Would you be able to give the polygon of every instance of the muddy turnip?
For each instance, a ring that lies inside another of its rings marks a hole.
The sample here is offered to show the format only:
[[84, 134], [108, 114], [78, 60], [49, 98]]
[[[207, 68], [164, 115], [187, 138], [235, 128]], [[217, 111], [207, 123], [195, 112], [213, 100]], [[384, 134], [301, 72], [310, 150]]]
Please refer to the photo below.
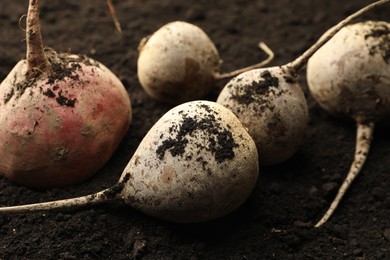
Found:
[[296, 153], [300, 148], [303, 141], [308, 123], [308, 110], [305, 97], [298, 79], [298, 74], [304, 67], [311, 56], [336, 33], [354, 18], [371, 9], [389, 1], [377, 1], [351, 15], [326, 32], [317, 42], [299, 57], [293, 61], [282, 66], [277, 66], [269, 68], [254, 69], [243, 73], [230, 80], [222, 90], [217, 100], [218, 103], [232, 110], [248, 130], [251, 135], [254, 139], [261, 155], [261, 163], [265, 165], [272, 165], [284, 162]]
[[254, 142], [240, 122], [231, 111], [216, 103], [208, 101], [192, 101], [173, 108], [157, 121], [144, 138], [124, 170], [118, 183], [112, 187], [97, 193], [78, 198], [20, 206], [0, 208], [0, 214], [64, 208], [80, 206], [115, 200], [124, 202], [146, 214], [164, 220], [183, 223], [198, 222], [214, 219], [228, 214], [240, 206], [250, 195], [257, 181], [259, 168], [257, 149]]
[[39, 12], [39, 0], [30, 0], [27, 18], [26, 36], [27, 46], [27, 59], [20, 60], [0, 85], [0, 171], [3, 176], [17, 183], [35, 188], [45, 188], [65, 185], [79, 182], [91, 176], [107, 162], [127, 131], [131, 120], [131, 106], [128, 94], [121, 82], [111, 71], [102, 64], [85, 56], [58, 53], [51, 49], [44, 48], [40, 31]]
[[217, 81], [235, 76], [244, 71], [262, 66], [270, 61], [273, 57], [273, 53], [264, 43], [260, 43], [260, 48], [264, 50], [269, 56], [266, 60], [260, 63], [228, 73], [220, 74], [220, 67], [222, 62], [215, 46], [209, 37], [202, 29], [195, 25], [181, 21], [175, 21], [165, 25], [148, 37], [144, 38], [139, 45], [139, 55], [137, 63], [137, 68], [138, 78], [143, 89], [152, 97], [162, 102], [173, 104], [179, 104], [188, 101], [203, 98], [215, 85]]
[[361, 170], [367, 157], [369, 150], [375, 125], [382, 122], [387, 122], [390, 118], [390, 23], [378, 21], [366, 21], [347, 26], [341, 30], [327, 43], [323, 46], [309, 59], [307, 69], [307, 76], [309, 89], [312, 95], [322, 108], [334, 115], [352, 119], [357, 123], [357, 130], [355, 156], [348, 174], [331, 206], [315, 227], [323, 225], [332, 215], [351, 184]]

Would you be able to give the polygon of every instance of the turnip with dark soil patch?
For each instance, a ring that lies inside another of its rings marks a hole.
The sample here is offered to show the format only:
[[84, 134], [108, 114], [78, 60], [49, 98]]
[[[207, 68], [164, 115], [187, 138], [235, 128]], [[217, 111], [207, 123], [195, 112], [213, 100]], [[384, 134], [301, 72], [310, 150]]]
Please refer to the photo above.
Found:
[[175, 107], [162, 116], [149, 131], [142, 141], [124, 170], [118, 184], [95, 194], [64, 200], [20, 206], [0, 208], [0, 214], [68, 208], [93, 204], [110, 201], [122, 201], [148, 215], [161, 219], [174, 222], [186, 223], [207, 221], [227, 215], [244, 203], [251, 193], [257, 181], [259, 170], [258, 155], [255, 143], [241, 123], [231, 111], [214, 102], [206, 101], [192, 101]]
[[390, 118], [390, 24], [382, 21], [366, 21], [347, 26], [341, 30], [327, 43], [318, 50], [308, 61], [307, 76], [309, 89], [312, 95], [322, 108], [334, 115], [352, 119], [357, 123], [357, 130], [355, 154], [351, 167], [345, 180], [341, 186], [335, 198], [321, 220], [317, 223], [316, 227], [323, 225], [333, 214], [352, 182], [360, 172], [366, 160], [370, 147], [375, 125], [379, 123], [387, 123]]
[[300, 148], [304, 138], [309, 119], [308, 113], [308, 109], [305, 97], [298, 79], [298, 74], [304, 67], [311, 56], [336, 33], [352, 20], [358, 16], [377, 6], [389, 2], [388, 1], [377, 1], [351, 15], [326, 32], [317, 42], [299, 57], [293, 61], [282, 66], [278, 66], [251, 70], [243, 73], [230, 80], [222, 90], [217, 100], [218, 103], [232, 110], [248, 130], [255, 141], [259, 151], [261, 164], [270, 165], [281, 163], [292, 157]]
[[0, 86], [0, 171], [3, 176], [17, 183], [35, 188], [47, 188], [81, 182], [95, 173], [107, 162], [128, 130], [132, 116], [131, 103], [127, 92], [120, 80], [107, 68], [102, 64], [85, 56], [64, 53], [60, 54], [51, 49], [44, 48], [40, 31], [39, 10], [39, 0], [30, 0], [27, 18], [26, 36], [27, 48], [27, 58], [18, 62]]
[[165, 25], [149, 36], [143, 39], [139, 46], [139, 55], [137, 63], [137, 68], [138, 78], [143, 89], [152, 97], [162, 102], [173, 104], [179, 104], [188, 101], [203, 98], [215, 85], [217, 81], [224, 79], [233, 77], [244, 71], [260, 67], [266, 64], [273, 59], [273, 53], [263, 42], [258, 46], [268, 54], [268, 58], [262, 62], [251, 66], [227, 73], [220, 73], [220, 67], [222, 62], [215, 46], [209, 37], [202, 29], [195, 25], [181, 21], [175, 21]]

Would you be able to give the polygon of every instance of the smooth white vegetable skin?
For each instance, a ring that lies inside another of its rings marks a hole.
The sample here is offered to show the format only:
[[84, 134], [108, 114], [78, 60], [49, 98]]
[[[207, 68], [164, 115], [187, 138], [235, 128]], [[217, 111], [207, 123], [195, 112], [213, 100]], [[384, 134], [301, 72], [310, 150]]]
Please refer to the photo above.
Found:
[[173, 104], [179, 104], [187, 101], [199, 99], [208, 93], [215, 84], [215, 75], [219, 70], [221, 62], [217, 49], [210, 39], [203, 30], [196, 26], [185, 22], [177, 21], [165, 25], [150, 36], [142, 41], [139, 47], [139, 55], [137, 67], [138, 78], [142, 86], [147, 93], [154, 98], [160, 101]]
[[351, 184], [361, 171], [368, 154], [371, 142], [375, 124], [381, 121], [387, 123], [390, 116], [390, 24], [383, 22], [368, 21], [347, 26], [341, 30], [309, 59], [307, 70], [308, 85], [312, 95], [323, 108], [330, 113], [352, 119], [357, 122], [357, 136], [354, 160], [348, 173], [335, 198], [326, 213], [314, 227], [320, 227], [331, 217]]
[[320, 105], [327, 111], [335, 115], [339, 115], [351, 118], [358, 122], [367, 121], [376, 121], [390, 118], [390, 27], [389, 23], [383, 22], [368, 21], [363, 23], [357, 23], [346, 27], [341, 30], [327, 43], [316, 52], [309, 60], [307, 68], [307, 74], [308, 84], [311, 94]]
[[123, 173], [120, 183], [125, 183], [122, 195], [128, 204], [149, 215], [169, 221], [185, 223], [206, 221], [226, 215], [240, 206], [250, 195], [257, 181], [259, 169], [258, 156], [257, 150], [254, 142], [240, 122], [231, 111], [213, 102], [205, 101], [193, 101], [177, 106], [163, 116], [151, 129], [144, 138]]
[[230, 109], [237, 116], [244, 126], [248, 128], [248, 131], [255, 141], [260, 155], [260, 162], [265, 165], [271, 165], [283, 162], [288, 159], [298, 151], [301, 147], [308, 123], [308, 110], [306, 100], [300, 85], [296, 80], [296, 76], [291, 75], [289, 71], [280, 67], [272, 67], [265, 69], [258, 69], [249, 71], [241, 74], [228, 82], [221, 92], [217, 100], [218, 103]]

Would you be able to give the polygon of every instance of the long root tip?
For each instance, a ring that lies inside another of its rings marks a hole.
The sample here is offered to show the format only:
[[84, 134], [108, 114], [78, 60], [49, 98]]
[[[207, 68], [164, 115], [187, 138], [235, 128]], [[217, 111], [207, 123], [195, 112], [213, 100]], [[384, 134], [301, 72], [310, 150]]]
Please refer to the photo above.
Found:
[[331, 204], [329, 208], [323, 216], [317, 223], [314, 227], [319, 227], [326, 223], [333, 214], [347, 191], [351, 184], [361, 171], [365, 162], [367, 158], [371, 143], [374, 129], [374, 123], [362, 124], [358, 123], [357, 126], [356, 143], [354, 159], [351, 165], [350, 169], [335, 198]]

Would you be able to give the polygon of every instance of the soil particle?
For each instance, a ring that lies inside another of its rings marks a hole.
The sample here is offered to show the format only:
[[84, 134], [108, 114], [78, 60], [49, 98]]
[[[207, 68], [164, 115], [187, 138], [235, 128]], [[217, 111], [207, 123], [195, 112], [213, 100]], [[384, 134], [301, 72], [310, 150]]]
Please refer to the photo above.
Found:
[[[163, 160], [166, 151], [169, 151], [173, 157], [178, 156], [182, 156], [186, 151], [187, 146], [190, 146], [188, 137], [197, 138], [199, 132], [207, 134], [201, 134], [201, 138], [205, 137], [207, 138], [206, 142], [201, 142], [196, 143], [196, 147], [190, 147], [192, 151], [196, 148], [201, 155], [203, 150], [208, 151], [212, 153], [216, 161], [220, 163], [226, 160], [234, 158], [234, 148], [239, 146], [235, 141], [229, 128], [223, 127], [220, 122], [221, 119], [218, 119], [210, 108], [203, 106], [201, 107], [208, 113], [202, 117], [198, 116], [187, 116], [186, 114], [182, 114], [182, 119], [179, 124], [175, 124], [171, 126], [169, 132], [171, 136], [163, 140], [161, 145], [157, 148], [156, 152], [160, 160]], [[191, 160], [192, 156], [188, 156], [185, 158]], [[200, 161], [202, 157], [198, 157], [196, 160]]]
[[10, 94], [6, 95], [12, 97], [14, 92], [15, 94], [16, 92], [16, 98], [20, 97], [28, 88], [34, 85], [37, 79], [35, 78], [27, 79], [21, 82], [17, 82], [17, 80], [15, 76], [12, 89], [10, 92]]
[[54, 92], [49, 88], [47, 88], [46, 91], [43, 92], [44, 95], [49, 97], [54, 98], [56, 96]]
[[[52, 54], [54, 57], [48, 59], [51, 65], [51, 68], [48, 74], [48, 79], [47, 84], [53, 85], [55, 82], [64, 80], [65, 78], [69, 78], [75, 81], [79, 81], [79, 75], [74, 72], [81, 69], [81, 68], [80, 64], [76, 63], [75, 63], [74, 59], [70, 59], [68, 58], [64, 55]], [[54, 51], [49, 52], [53, 54]]]
[[232, 96], [232, 99], [236, 100], [239, 104], [248, 105], [254, 103], [258, 96], [260, 99], [259, 102], [264, 103], [266, 99], [261, 97], [267, 97], [269, 92], [273, 91], [272, 87], [278, 88], [279, 84], [279, 79], [271, 74], [267, 69], [266, 71], [262, 72], [260, 76], [261, 76], [261, 80], [257, 81], [253, 81], [250, 85], [244, 87], [244, 89], [238, 94]]
[[[64, 96], [63, 95], [61, 90], [58, 94], [58, 96], [56, 98], [57, 103], [58, 103], [63, 106], [74, 107], [76, 100], [77, 99], [71, 99]], [[55, 98], [55, 95], [54, 96]]]
[[288, 76], [285, 76], [283, 77], [286, 83], [291, 84], [295, 83], [297, 80], [292, 77]]
[[386, 240], [390, 241], [390, 228], [386, 228], [388, 229], [385, 229], [383, 233], [384, 237]]
[[375, 199], [381, 201], [385, 201], [387, 197], [387, 195], [386, 190], [380, 187], [376, 187], [372, 190], [372, 194]]
[[376, 38], [378, 42], [378, 44], [371, 46], [370, 45], [369, 54], [372, 55], [380, 54], [385, 62], [388, 64], [390, 63], [390, 27], [384, 24], [379, 24], [373, 29], [372, 29], [370, 33], [365, 35], [365, 39], [372, 38]]
[[323, 195], [327, 200], [332, 201], [332, 200], [336, 194], [337, 191], [339, 187], [339, 184], [336, 182], [326, 182], [321, 186], [322, 190], [324, 193], [324, 195]]
[[15, 92], [14, 93], [14, 88], [13, 87], [10, 91], [10, 92], [7, 93], [4, 98], [4, 104], [6, 104], [13, 96]]
[[76, 100], [64, 96], [61, 90], [58, 94], [54, 93], [59, 90], [59, 86], [55, 83], [65, 80], [67, 78], [76, 81], [80, 81], [80, 71], [82, 68], [80, 64], [82, 63], [88, 66], [99, 66], [97, 62], [93, 62], [87, 57], [83, 55], [77, 56], [71, 56], [65, 53], [59, 54], [50, 48], [46, 48], [45, 51], [46, 56], [51, 66], [48, 72], [38, 77], [27, 77], [24, 81], [18, 82], [15, 75], [13, 86], [4, 98], [4, 103], [6, 103], [17, 93], [17, 98], [24, 94], [27, 89], [34, 86], [41, 77], [47, 77], [46, 85], [52, 86], [52, 88], [47, 88], [42, 94], [51, 98], [55, 98], [58, 104], [65, 106], [74, 107]]
[[[275, 112], [272, 118], [270, 118], [267, 124], [267, 129], [269, 133], [270, 138], [272, 138], [276, 139], [280, 137], [286, 136], [287, 130], [288, 130], [280, 114]], [[278, 143], [282, 144], [283, 143], [278, 140], [273, 140], [276, 142], [274, 143]]]

